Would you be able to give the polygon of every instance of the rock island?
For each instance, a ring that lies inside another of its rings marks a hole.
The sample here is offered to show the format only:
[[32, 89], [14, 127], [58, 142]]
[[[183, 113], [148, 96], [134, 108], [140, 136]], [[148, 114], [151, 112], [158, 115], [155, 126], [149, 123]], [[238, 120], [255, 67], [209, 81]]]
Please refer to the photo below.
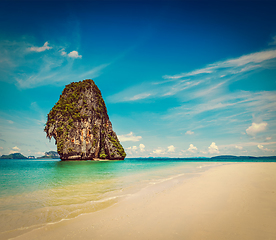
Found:
[[57, 151], [60, 156], [61, 160], [96, 160], [101, 159], [118, 160], [122, 160], [125, 158], [126, 154], [115, 133], [112, 128], [112, 125], [108, 116], [106, 107], [100, 91], [93, 80], [88, 79], [80, 82], [74, 82], [66, 86], [62, 93], [58, 101], [48, 114], [47, 121], [44, 131], [46, 132], [49, 139], [54, 138], [57, 146]]

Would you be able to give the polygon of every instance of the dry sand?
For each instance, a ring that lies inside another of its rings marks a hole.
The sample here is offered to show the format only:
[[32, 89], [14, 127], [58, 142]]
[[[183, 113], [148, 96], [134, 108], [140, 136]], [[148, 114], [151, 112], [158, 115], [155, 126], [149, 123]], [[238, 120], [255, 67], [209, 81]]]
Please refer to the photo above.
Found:
[[14, 239], [45, 239], [49, 240], [62, 239], [91, 239], [122, 240], [126, 239], [139, 240], [179, 239], [183, 240], [196, 239], [224, 240], [228, 239], [235, 240], [241, 239], [260, 240], [276, 239], [276, 163], [234, 163], [213, 168], [203, 173], [190, 178], [180, 177], [148, 187], [110, 207], [100, 211], [80, 216], [76, 218], [47, 226], [27, 233]]

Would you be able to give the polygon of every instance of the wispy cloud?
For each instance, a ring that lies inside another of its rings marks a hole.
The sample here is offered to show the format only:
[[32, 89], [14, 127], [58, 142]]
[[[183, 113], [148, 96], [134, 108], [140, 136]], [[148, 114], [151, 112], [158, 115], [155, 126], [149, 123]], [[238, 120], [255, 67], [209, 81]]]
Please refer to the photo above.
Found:
[[33, 46], [27, 49], [30, 51], [38, 52], [42, 52], [46, 50], [52, 49], [52, 47], [48, 46], [50, 44], [47, 42], [46, 41], [42, 47], [37, 47]]
[[212, 74], [212, 78], [215, 74], [217, 78], [218, 77], [217, 75], [225, 77], [226, 76], [232, 74], [249, 71], [254, 69], [263, 67], [265, 64], [265, 62], [276, 58], [276, 50], [268, 50], [264, 51], [253, 53], [236, 58], [227, 60], [225, 61], [221, 61], [211, 64], [204, 68], [195, 70], [191, 72], [179, 74], [177, 75], [171, 75], [173, 76], [167, 75], [163, 76], [163, 78], [168, 79], [176, 79], [188, 77], [201, 74], [208, 73], [208, 77], [210, 77], [211, 72]]
[[269, 115], [276, 111], [276, 91], [265, 91], [257, 92], [241, 91], [236, 92], [227, 94], [223, 93], [219, 95], [215, 95], [210, 97], [207, 101], [198, 102], [197, 104], [191, 103], [190, 105], [189, 103], [179, 107], [172, 109], [169, 116], [173, 118], [183, 116], [192, 116], [206, 112], [222, 111], [225, 110], [229, 115], [233, 116], [233, 113], [237, 114], [241, 114], [246, 111], [252, 114], [257, 111], [260, 112], [265, 112], [269, 111]]
[[274, 152], [274, 150], [272, 149], [264, 148], [264, 146], [260, 144], [258, 144], [257, 147], [261, 150], [265, 151], [269, 151]]
[[188, 132], [187, 130], [185, 134], [188, 135], [193, 135], [195, 133], [192, 131], [188, 130]]
[[130, 141], [132, 142], [136, 142], [141, 140], [143, 138], [140, 136], [135, 136], [133, 132], [131, 132], [125, 135], [118, 135], [119, 140], [122, 142]]
[[148, 83], [138, 86], [133, 87], [110, 97], [110, 101], [115, 102], [121, 102], [134, 101], [149, 98], [162, 98], [172, 96], [176, 96], [186, 101], [191, 99], [205, 97], [205, 96], [215, 94], [219, 92], [231, 83], [242, 79], [251, 73], [269, 67], [276, 67], [276, 50], [272, 49], [268, 50], [257, 52], [230, 59], [224, 61], [220, 61], [210, 64], [205, 67], [188, 72], [174, 75], [166, 75], [162, 77], [167, 80], [164, 81]]
[[83, 69], [73, 70], [73, 62], [69, 61], [70, 62], [65, 62], [59, 59], [50, 59], [46, 56], [44, 60], [43, 59], [44, 64], [41, 64], [38, 71], [35, 73], [20, 75], [15, 76], [17, 84], [20, 88], [32, 88], [45, 85], [54, 84], [66, 83], [82, 79], [83, 78], [94, 78], [100, 75], [102, 70], [108, 66], [108, 64], [103, 64], [99, 66], [93, 67], [90, 69]]
[[187, 77], [193, 76], [205, 73], [212, 73], [213, 71], [212, 67], [208, 67], [206, 68], [195, 70], [187, 73], [183, 73], [176, 75], [172, 75], [174, 76], [166, 75], [162, 77], [165, 79], [177, 79]]
[[[74, 81], [81, 79], [80, 75], [78, 72], [74, 72], [68, 71], [67, 73], [66, 69], [71, 70], [71, 68], [69, 67], [65, 67], [60, 71], [55, 71], [52, 73], [47, 74], [43, 69], [37, 74], [31, 75], [24, 79], [25, 78], [17, 78], [16, 80], [20, 88], [32, 88], [45, 85], [54, 84], [66, 83]], [[105, 63], [104, 65], [99, 66], [91, 69], [91, 70], [84, 72], [81, 76], [84, 76], [90, 78], [94, 78], [100, 75], [102, 69], [106, 67]]]
[[268, 44], [271, 45], [276, 45], [276, 36], [275, 36], [271, 39], [274, 39]]
[[[82, 56], [75, 50], [68, 53], [65, 52], [65, 47], [59, 46], [45, 42], [43, 46], [41, 47], [34, 46], [25, 40], [25, 41], [18, 42], [4, 41], [0, 42], [0, 62], [3, 62], [0, 67], [1, 77], [1, 81], [7, 81], [11, 83], [12, 81], [20, 88], [34, 88], [40, 86], [52, 84], [59, 84], [66, 83], [82, 79], [79, 78], [94, 78], [100, 75], [103, 69], [110, 64], [103, 64], [96, 66], [85, 67], [81, 66], [77, 68], [76, 67], [74, 59], [80, 59], [77, 61], [81, 61]], [[30, 54], [30, 52], [39, 52], [42, 54]], [[50, 49], [52, 51], [45, 51]]]
[[243, 148], [245, 147], [249, 147], [261, 145], [263, 146], [272, 145], [276, 145], [276, 142], [240, 142], [242, 143], [231, 144], [223, 145], [219, 145], [220, 148], [225, 148], [234, 147], [238, 145], [239, 146]]
[[139, 94], [132, 97], [127, 100], [132, 101], [133, 101], [147, 98], [148, 97], [152, 94], [149, 93], [141, 93], [143, 94]]

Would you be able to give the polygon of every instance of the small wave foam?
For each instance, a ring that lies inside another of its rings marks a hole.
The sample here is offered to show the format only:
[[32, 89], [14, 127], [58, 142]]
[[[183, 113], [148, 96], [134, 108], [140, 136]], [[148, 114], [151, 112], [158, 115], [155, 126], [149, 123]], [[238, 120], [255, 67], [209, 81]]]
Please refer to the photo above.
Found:
[[[28, 212], [28, 213], [17, 211], [8, 211], [2, 212], [1, 221], [1, 234], [12, 233], [18, 232], [18, 235], [20, 235], [22, 231], [37, 229], [49, 224], [54, 224], [58, 223], [62, 221], [73, 219], [79, 216], [104, 209], [114, 204], [116, 204], [118, 199], [126, 197], [132, 194], [120, 194], [122, 195], [112, 196], [97, 200], [88, 201], [84, 203], [80, 204], [76, 204], [55, 206], [47, 207]], [[16, 215], [17, 221], [14, 221]]]

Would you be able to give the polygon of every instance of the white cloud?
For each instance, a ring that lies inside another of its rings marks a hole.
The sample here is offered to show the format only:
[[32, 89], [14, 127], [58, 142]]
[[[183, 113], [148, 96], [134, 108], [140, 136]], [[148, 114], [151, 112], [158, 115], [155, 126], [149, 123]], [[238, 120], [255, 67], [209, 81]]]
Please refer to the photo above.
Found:
[[236, 144], [235, 148], [241, 150], [244, 148], [241, 146], [237, 146]]
[[70, 52], [70, 53], [67, 54], [67, 53], [63, 47], [61, 50], [58, 51], [62, 54], [60, 55], [66, 57], [66, 56], [72, 58], [77, 58], [75, 59], [80, 58], [81, 60], [82, 56], [83, 55], [79, 55], [78, 51], [74, 51], [76, 50]]
[[148, 97], [152, 94], [148, 93], [141, 93], [143, 94], [139, 94], [134, 96], [130, 98], [129, 97], [129, 101], [134, 101], [147, 98]]
[[173, 145], [169, 145], [171, 146], [168, 146], [168, 152], [175, 152], [175, 147]]
[[264, 147], [262, 146], [264, 145], [258, 144], [257, 147], [262, 150], [263, 150]]
[[47, 42], [46, 41], [42, 47], [31, 47], [30, 46], [29, 51], [42, 52], [46, 50], [52, 49], [53, 48], [47, 45], [50, 43]]
[[64, 48], [60, 50], [62, 56], [67, 56], [67, 51], [66, 53]]
[[122, 135], [118, 135], [118, 137], [121, 143], [122, 142], [130, 141], [135, 142], [139, 141], [143, 138], [140, 136], [135, 136], [133, 132], [128, 133], [130, 134]]
[[14, 149], [10, 151], [9, 154], [17, 153], [21, 150], [16, 146], [11, 149]]
[[265, 151], [269, 151], [274, 152], [274, 150], [266, 148], [264, 148], [264, 146], [260, 144], [258, 144], [257, 147], [261, 150]]
[[162, 155], [166, 153], [170, 153], [175, 152], [175, 148], [176, 149], [173, 145], [171, 145], [167, 147], [167, 151], [164, 149], [160, 147], [152, 151], [154, 152], [150, 153], [151, 154], [155, 154], [159, 155], [162, 154]]
[[44, 156], [45, 154], [45, 152], [37, 151], [39, 152], [35, 152], [35, 155]]
[[11, 150], [9, 153], [10, 154], [18, 153], [18, 151]]
[[215, 142], [211, 142], [213, 143], [208, 147], [209, 151], [209, 153], [213, 154], [214, 153], [219, 153], [219, 149], [216, 145]]
[[76, 51], [71, 51], [68, 55], [68, 57], [73, 58], [82, 58], [82, 55], [78, 55], [80, 54]]
[[164, 154], [165, 152], [165, 150], [161, 148], [159, 148], [154, 150], [153, 150], [152, 154]]
[[184, 134], [189, 135], [193, 135], [194, 133], [194, 132], [189, 130]]
[[[255, 142], [246, 142], [242, 143], [239, 143], [239, 146], [246, 147], [256, 146], [261, 145], [265, 146], [268, 145], [275, 145], [276, 143], [276, 142], [263, 142], [259, 143]], [[238, 144], [230, 144], [226, 145], [220, 145], [221, 148], [232, 148], [236, 146]]]
[[138, 150], [137, 146], [131, 146], [133, 147], [129, 147], [125, 148], [128, 154], [138, 153], [137, 150]]
[[141, 152], [144, 152], [145, 150], [145, 145], [144, 144], [140, 144], [139, 147]]
[[8, 120], [6, 121], [10, 124], [13, 124], [14, 122], [10, 120]]
[[260, 123], [258, 124], [253, 122], [251, 126], [246, 129], [246, 133], [251, 136], [255, 136], [257, 133], [265, 131], [268, 124], [265, 122]]
[[198, 150], [197, 147], [192, 144], [191, 143], [187, 151], [194, 153]]

